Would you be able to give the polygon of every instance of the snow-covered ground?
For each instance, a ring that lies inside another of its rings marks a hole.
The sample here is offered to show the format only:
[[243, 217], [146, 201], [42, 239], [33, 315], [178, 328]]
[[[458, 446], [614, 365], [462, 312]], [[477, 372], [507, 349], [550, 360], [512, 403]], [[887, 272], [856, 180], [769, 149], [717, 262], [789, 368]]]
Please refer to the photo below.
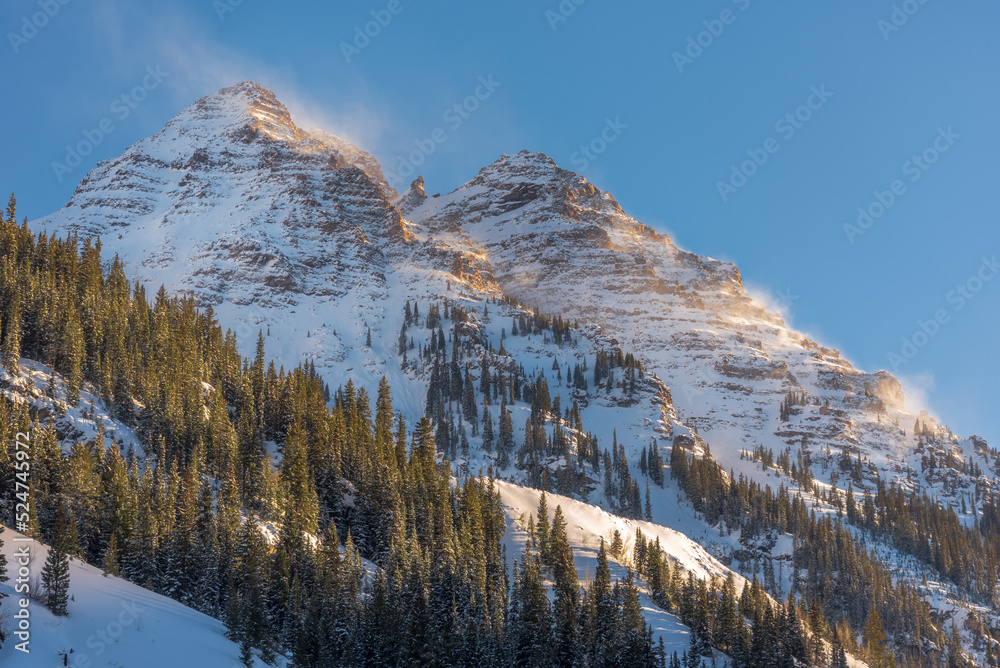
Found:
[[[131, 447], [138, 457], [143, 457], [144, 451], [141, 442], [132, 429], [111, 417], [110, 412], [93, 387], [87, 382], [80, 391], [80, 399], [76, 406], [70, 406], [66, 400], [67, 395], [65, 379], [59, 374], [54, 374], [49, 366], [27, 358], [21, 358], [19, 362], [19, 373], [11, 374], [5, 367], [0, 367], [0, 394], [10, 400], [27, 405], [36, 411], [40, 422], [47, 422], [51, 417], [60, 436], [64, 449], [67, 453], [74, 442], [94, 440], [102, 429], [106, 443], [116, 443], [126, 453]], [[50, 396], [49, 383], [53, 383]]]
[[[27, 653], [18, 650], [16, 645], [22, 641], [11, 634], [16, 625], [10, 614], [1, 622], [8, 630], [9, 640], [0, 651], [0, 665], [22, 668], [51, 668], [64, 665], [62, 655], [68, 653], [68, 665], [77, 668], [167, 668], [211, 666], [221, 668], [240, 668], [239, 646], [225, 637], [222, 622], [119, 578], [104, 575], [101, 570], [73, 559], [70, 564], [69, 613], [68, 617], [56, 617], [34, 599], [30, 603], [30, 640]], [[4, 611], [16, 610], [16, 595], [14, 591], [19, 566], [14, 554], [24, 546], [28, 546], [31, 556], [30, 566], [32, 582], [39, 578], [48, 551], [47, 547], [35, 541], [22, 542], [23, 536], [9, 529], [4, 529], [2, 535], [11, 580], [0, 586], [0, 591], [11, 596], [4, 601]], [[254, 666], [262, 668], [266, 665], [258, 660]], [[279, 666], [284, 666], [284, 660], [279, 658]]]
[[[724, 577], [728, 570], [697, 544], [678, 532], [648, 522], [627, 520], [610, 514], [597, 507], [558, 494], [547, 494], [546, 502], [551, 516], [557, 506], [561, 507], [567, 523], [567, 537], [573, 550], [579, 580], [583, 585], [594, 578], [601, 539], [609, 544], [615, 530], [619, 530], [626, 546], [623, 557], [630, 556], [637, 526], [650, 541], [658, 537], [665, 552], [686, 570], [690, 570], [699, 578]], [[541, 491], [499, 481], [497, 483], [507, 519], [507, 531], [504, 537], [509, 563], [515, 558], [520, 558], [527, 540], [527, 517], [537, 513]], [[640, 598], [645, 619], [653, 627], [654, 643], [662, 638], [668, 654], [675, 652], [680, 656], [688, 649], [690, 631], [676, 616], [661, 609], [650, 600], [644, 581], [639, 580]], [[626, 567], [608, 555], [612, 579], [625, 579]], [[737, 575], [737, 583], [744, 580]]]

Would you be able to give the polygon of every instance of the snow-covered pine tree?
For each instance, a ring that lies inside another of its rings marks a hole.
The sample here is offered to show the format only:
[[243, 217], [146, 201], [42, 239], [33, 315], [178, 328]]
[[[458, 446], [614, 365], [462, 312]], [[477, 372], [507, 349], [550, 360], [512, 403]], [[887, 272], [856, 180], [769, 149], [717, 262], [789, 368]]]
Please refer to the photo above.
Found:
[[553, 603], [554, 623], [554, 650], [553, 665], [563, 668], [570, 668], [579, 665], [580, 653], [579, 610], [579, 586], [572, 552], [566, 532], [566, 523], [561, 506], [557, 505], [554, 515], [550, 532], [548, 553], [554, 582], [555, 598]]
[[70, 580], [69, 563], [69, 555], [67, 549], [67, 544], [69, 537], [68, 519], [64, 505], [60, 505], [56, 518], [52, 541], [41, 574], [41, 582], [45, 598], [45, 605], [55, 616], [67, 616]]
[[545, 668], [552, 665], [552, 621], [551, 606], [541, 577], [538, 557], [530, 552], [530, 548], [526, 546], [519, 568], [515, 565], [515, 576], [511, 600], [510, 622], [508, 631], [515, 665], [530, 668]]

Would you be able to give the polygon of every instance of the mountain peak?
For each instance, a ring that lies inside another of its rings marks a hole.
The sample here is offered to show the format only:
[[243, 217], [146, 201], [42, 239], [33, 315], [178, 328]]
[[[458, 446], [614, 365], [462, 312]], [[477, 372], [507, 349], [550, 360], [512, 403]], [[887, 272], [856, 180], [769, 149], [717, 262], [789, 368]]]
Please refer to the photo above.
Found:
[[428, 199], [424, 187], [424, 176], [418, 176], [404, 193], [397, 198], [395, 202], [403, 215], [409, 215], [420, 206]]
[[233, 97], [241, 95], [264, 96], [274, 97], [274, 93], [257, 82], [246, 80], [221, 89], [215, 94], [222, 96], [229, 96]]
[[481, 170], [476, 179], [500, 176], [507, 178], [513, 178], [519, 181], [528, 181], [539, 182], [549, 180], [562, 174], [572, 174], [559, 168], [553, 159], [544, 153], [523, 150], [515, 154], [504, 154], [492, 163]]
[[296, 126], [287, 108], [280, 102], [272, 91], [252, 81], [244, 81], [203, 97], [181, 112], [167, 124], [167, 128], [178, 125], [189, 130], [198, 125], [204, 125], [209, 132], [248, 141], [260, 133], [274, 140], [299, 141], [308, 138], [308, 134]]

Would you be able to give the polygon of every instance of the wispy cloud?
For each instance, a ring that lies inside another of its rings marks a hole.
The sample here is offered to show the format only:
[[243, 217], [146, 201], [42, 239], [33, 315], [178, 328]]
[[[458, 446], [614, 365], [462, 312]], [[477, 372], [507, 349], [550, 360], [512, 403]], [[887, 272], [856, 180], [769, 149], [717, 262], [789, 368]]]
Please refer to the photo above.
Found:
[[228, 25], [215, 26], [219, 18], [211, 11], [197, 12], [188, 7], [174, 4], [136, 6], [121, 0], [98, 0], [93, 11], [94, 31], [118, 63], [134, 65], [138, 59], [144, 64], [160, 64], [171, 73], [170, 94], [178, 106], [185, 106], [222, 88], [244, 80], [255, 81], [272, 90], [289, 109], [296, 123], [306, 129], [319, 128], [345, 138], [366, 150], [376, 150], [390, 121], [385, 105], [366, 103], [372, 96], [353, 90], [349, 100], [334, 106], [322, 101], [322, 96], [309, 92], [308, 87], [299, 83], [297, 73], [288, 68], [278, 67], [222, 44], [215, 32], [228, 29]]
[[895, 374], [903, 390], [905, 399], [904, 408], [907, 412], [916, 415], [923, 411], [927, 411], [932, 414], [930, 396], [935, 387], [935, 378], [932, 372], [922, 372], [914, 374]]

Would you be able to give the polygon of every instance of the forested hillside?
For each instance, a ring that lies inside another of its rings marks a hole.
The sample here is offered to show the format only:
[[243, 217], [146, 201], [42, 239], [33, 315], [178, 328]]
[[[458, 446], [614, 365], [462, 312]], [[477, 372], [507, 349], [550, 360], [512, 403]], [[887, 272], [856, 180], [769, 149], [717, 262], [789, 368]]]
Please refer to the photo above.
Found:
[[[255, 651], [266, 663], [283, 653], [302, 666], [447, 664], [463, 665], [551, 665], [551, 648], [540, 628], [572, 639], [573, 661], [601, 656], [596, 665], [660, 665], [664, 657], [653, 648], [631, 579], [613, 584], [606, 578], [582, 590], [566, 575], [573, 553], [556, 525], [543, 550], [561, 554], [555, 577], [560, 593], [553, 616], [536, 550], [514, 556], [513, 579], [500, 544], [505, 525], [498, 495], [488, 477], [454, 478], [448, 459], [436, 450], [432, 423], [425, 417], [411, 430], [393, 410], [391, 388], [384, 382], [374, 400], [349, 381], [333, 391], [309, 368], [277, 369], [262, 356], [241, 360], [231, 333], [222, 331], [211, 314], [161, 290], [150, 303], [141, 287], [131, 285], [116, 260], [103, 272], [99, 246], [88, 240], [46, 238], [17, 225], [13, 198], [0, 229], [3, 362], [10, 377], [19, 374], [21, 360], [35, 360], [55, 370], [41, 392], [54, 403], [55, 412], [41, 411], [6, 394], [0, 402], [0, 440], [13, 445], [15, 432], [31, 434], [29, 521], [20, 529], [52, 545], [53, 574], [34, 595], [56, 614], [66, 614], [67, 559], [74, 556], [225, 621], [248, 665]], [[83, 388], [92, 389], [115, 422], [133, 428], [145, 447], [124, 452], [99, 429], [96, 438], [75, 441], [57, 427], [58, 412], [76, 408]], [[0, 449], [0, 485], [13, 492], [20, 459], [12, 446]], [[16, 496], [3, 495], [4, 520], [13, 523]], [[368, 578], [362, 559], [377, 565]]]

